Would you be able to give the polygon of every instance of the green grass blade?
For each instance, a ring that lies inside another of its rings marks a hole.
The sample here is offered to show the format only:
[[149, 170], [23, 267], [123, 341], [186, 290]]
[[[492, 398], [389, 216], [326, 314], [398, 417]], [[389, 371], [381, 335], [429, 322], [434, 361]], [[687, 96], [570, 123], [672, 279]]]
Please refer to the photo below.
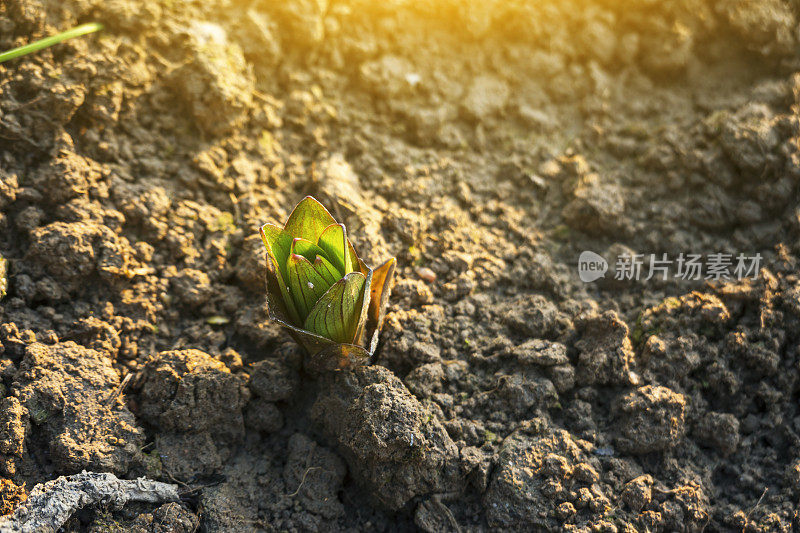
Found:
[[56, 35], [49, 37], [0, 53], [0, 63], [32, 53], [57, 44], [71, 38], [77, 37], [99, 31], [103, 29], [103, 25], [99, 23], [93, 22], [78, 26], [74, 28]]

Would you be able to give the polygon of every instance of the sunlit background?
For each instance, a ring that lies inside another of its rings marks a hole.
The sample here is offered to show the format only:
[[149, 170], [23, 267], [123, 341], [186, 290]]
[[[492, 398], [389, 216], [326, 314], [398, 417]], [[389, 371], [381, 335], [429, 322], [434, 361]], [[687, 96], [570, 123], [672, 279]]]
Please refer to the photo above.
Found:
[[[0, 261], [9, 292], [0, 303], [0, 430], [0, 503], [9, 511], [38, 482], [88, 469], [179, 484], [185, 501], [157, 508], [87, 509], [69, 523], [69, 531], [189, 524], [210, 531], [249, 531], [267, 524], [283, 531], [597, 530], [602, 531], [796, 531], [800, 467], [798, 392], [800, 193], [798, 2], [776, 0], [357, 1], [5, 0], [0, 3], [0, 51], [92, 21], [106, 29], [0, 64]], [[281, 224], [303, 196], [314, 195], [345, 223], [359, 253], [370, 265], [397, 256], [397, 278], [374, 366], [351, 378], [313, 376], [303, 364], [304, 355], [265, 314], [265, 251], [257, 230], [266, 222]], [[583, 251], [613, 261], [623, 255], [761, 254], [763, 270], [749, 280], [581, 280], [576, 263]]]

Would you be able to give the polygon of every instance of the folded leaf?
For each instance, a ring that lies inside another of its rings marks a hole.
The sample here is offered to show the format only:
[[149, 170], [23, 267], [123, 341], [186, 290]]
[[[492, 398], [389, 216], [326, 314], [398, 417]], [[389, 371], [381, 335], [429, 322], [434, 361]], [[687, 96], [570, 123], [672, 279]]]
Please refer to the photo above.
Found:
[[315, 258], [314, 265], [315, 270], [332, 285], [337, 281], [343, 277], [339, 272], [328, 260], [319, 255]]
[[361, 301], [359, 305], [360, 309], [360, 313], [357, 327], [354, 338], [354, 343], [358, 344], [362, 344], [363, 337], [367, 323], [368, 311], [370, 303], [371, 294], [369, 290], [373, 274], [372, 270], [367, 267], [363, 262], [359, 260], [359, 266], [363, 275], [365, 275], [365, 290]]
[[290, 294], [286, 281], [286, 264], [291, 246], [292, 239], [290, 235], [277, 226], [268, 223], [261, 227], [261, 235], [271, 261], [285, 307], [290, 319], [298, 323], [302, 320]]
[[339, 343], [353, 343], [359, 324], [366, 280], [365, 276], [358, 272], [353, 272], [336, 282], [317, 302], [305, 320], [304, 329], [311, 331]]
[[374, 270], [370, 290], [371, 293], [369, 318], [377, 323], [382, 322], [382, 313], [389, 295], [389, 287], [395, 270], [396, 262], [396, 258], [390, 258]]
[[348, 252], [349, 253], [345, 254], [346, 259], [349, 254], [349, 260], [353, 271], [359, 271], [366, 276], [367, 272], [371, 269], [360, 259], [354, 248], [352, 244], [348, 239], [347, 241], [347, 248]]
[[307, 240], [315, 244], [324, 230], [329, 226], [336, 223], [335, 219], [331, 215], [324, 206], [312, 197], [307, 196], [295, 207], [285, 225], [284, 230], [294, 237], [299, 237]]
[[320, 298], [331, 286], [314, 268], [312, 264], [305, 257], [295, 254], [291, 254], [287, 262], [288, 282], [288, 287], [301, 318], [298, 323], [302, 322]]
[[293, 237], [283, 229], [271, 223], [267, 223], [261, 227], [261, 233], [262, 239], [267, 249], [267, 251], [274, 263], [279, 266], [284, 277], [286, 276], [285, 265], [290, 253]]
[[368, 339], [370, 353], [374, 352], [377, 346], [378, 336], [382, 327], [386, 306], [390, 292], [390, 286], [394, 273], [396, 265], [396, 258], [390, 258], [373, 271], [370, 288], [370, 297], [367, 322], [367, 328], [372, 331], [372, 339]]
[[290, 252], [296, 254], [303, 256], [313, 263], [318, 255], [324, 256], [326, 255], [323, 249], [311, 242], [300, 238], [295, 238], [292, 242]]
[[346, 229], [343, 224], [332, 224], [325, 228], [319, 238], [318, 243], [319, 247], [326, 251], [326, 256], [330, 261], [339, 271], [341, 276], [343, 276], [353, 271], [352, 263], [350, 255], [346, 253], [347, 248]]

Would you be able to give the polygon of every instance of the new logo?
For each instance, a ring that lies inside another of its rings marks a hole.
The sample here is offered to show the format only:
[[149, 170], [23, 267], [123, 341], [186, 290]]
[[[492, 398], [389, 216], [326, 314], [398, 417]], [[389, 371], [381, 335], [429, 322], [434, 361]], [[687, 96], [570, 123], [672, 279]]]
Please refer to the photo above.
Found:
[[592, 251], [584, 251], [579, 255], [578, 266], [578, 271], [580, 279], [584, 282], [592, 282], [604, 276], [608, 269], [608, 263], [603, 257]]

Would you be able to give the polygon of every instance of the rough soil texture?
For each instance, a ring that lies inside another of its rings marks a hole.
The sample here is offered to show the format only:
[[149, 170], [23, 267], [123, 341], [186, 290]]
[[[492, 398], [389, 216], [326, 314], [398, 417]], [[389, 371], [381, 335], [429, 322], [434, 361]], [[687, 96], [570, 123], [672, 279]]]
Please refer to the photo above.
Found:
[[[102, 21], [106, 30], [0, 66], [0, 511], [11, 512], [37, 483], [87, 470], [180, 484], [182, 502], [87, 508], [72, 517], [65, 531], [494, 531], [798, 531], [800, 524], [800, 57], [797, 52], [800, 3], [787, 0], [561, 1], [515, 2], [320, 0], [190, 2], [183, 0], [6, 0], [0, 4], [0, 50], [88, 21]], [[346, 374], [311, 376], [290, 337], [266, 320], [264, 290], [265, 252], [256, 231], [266, 221], [281, 222], [307, 193], [318, 197], [348, 226], [357, 248], [373, 265], [391, 255], [398, 257], [397, 279], [375, 365]], [[603, 254], [761, 253], [758, 278], [741, 281], [579, 281], [576, 258], [585, 249]]]

